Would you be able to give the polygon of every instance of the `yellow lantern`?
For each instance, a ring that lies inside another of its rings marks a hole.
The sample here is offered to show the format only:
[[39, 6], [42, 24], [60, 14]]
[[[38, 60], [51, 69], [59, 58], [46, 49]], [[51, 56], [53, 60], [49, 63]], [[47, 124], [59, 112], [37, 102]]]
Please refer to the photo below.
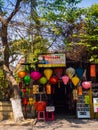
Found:
[[79, 84], [80, 79], [76, 76], [74, 76], [71, 80], [73, 81], [71, 82], [75, 85], [73, 86], [77, 86], [78, 82]]
[[18, 77], [20, 78], [24, 78], [26, 76], [26, 72], [25, 71], [22, 71], [18, 72]]
[[53, 72], [52, 69], [45, 69], [44, 72], [44, 74], [48, 80], [49, 80]]

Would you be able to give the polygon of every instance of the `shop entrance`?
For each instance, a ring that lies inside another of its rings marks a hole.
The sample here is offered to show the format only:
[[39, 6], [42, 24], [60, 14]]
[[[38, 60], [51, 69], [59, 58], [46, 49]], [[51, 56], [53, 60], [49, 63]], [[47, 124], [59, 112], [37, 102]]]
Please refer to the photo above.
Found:
[[55, 113], [58, 114], [62, 114], [69, 115], [73, 116], [71, 115], [75, 116], [76, 114], [76, 103], [73, 99], [73, 96], [72, 91], [73, 93], [73, 88], [68, 85], [66, 86], [63, 84], [61, 84], [60, 87], [56, 86], [55, 87], [55, 93], [53, 97], [55, 109]]

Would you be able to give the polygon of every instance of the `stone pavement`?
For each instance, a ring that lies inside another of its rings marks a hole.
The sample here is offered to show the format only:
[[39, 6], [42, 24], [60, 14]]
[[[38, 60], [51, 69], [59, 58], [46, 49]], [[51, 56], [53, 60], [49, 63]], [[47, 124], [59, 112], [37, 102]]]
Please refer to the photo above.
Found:
[[27, 119], [19, 123], [15, 123], [14, 121], [10, 120], [8, 120], [0, 121], [0, 130], [98, 130], [98, 119], [76, 119], [72, 118], [74, 119], [62, 118], [59, 118], [55, 119], [55, 121], [48, 121], [46, 122], [42, 121], [38, 121], [35, 119]]

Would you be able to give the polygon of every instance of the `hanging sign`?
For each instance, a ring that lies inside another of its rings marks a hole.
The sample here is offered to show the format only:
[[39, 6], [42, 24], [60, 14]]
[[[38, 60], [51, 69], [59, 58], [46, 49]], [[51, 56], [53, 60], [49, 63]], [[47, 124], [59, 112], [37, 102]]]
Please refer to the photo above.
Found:
[[66, 63], [65, 54], [47, 54], [43, 55], [39, 55], [38, 60], [38, 67], [65, 67], [66, 65]]
[[93, 102], [94, 112], [98, 112], [98, 98], [93, 98]]

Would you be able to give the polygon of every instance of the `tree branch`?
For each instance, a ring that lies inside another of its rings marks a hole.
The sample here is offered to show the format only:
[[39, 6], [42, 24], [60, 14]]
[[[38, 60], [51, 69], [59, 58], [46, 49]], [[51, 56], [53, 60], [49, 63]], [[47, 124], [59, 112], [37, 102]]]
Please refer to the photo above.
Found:
[[20, 8], [21, 7], [19, 7], [21, 2], [23, 1], [21, 0], [17, 0], [16, 4], [14, 9], [7, 19], [7, 23], [9, 23], [14, 15], [17, 13]]

